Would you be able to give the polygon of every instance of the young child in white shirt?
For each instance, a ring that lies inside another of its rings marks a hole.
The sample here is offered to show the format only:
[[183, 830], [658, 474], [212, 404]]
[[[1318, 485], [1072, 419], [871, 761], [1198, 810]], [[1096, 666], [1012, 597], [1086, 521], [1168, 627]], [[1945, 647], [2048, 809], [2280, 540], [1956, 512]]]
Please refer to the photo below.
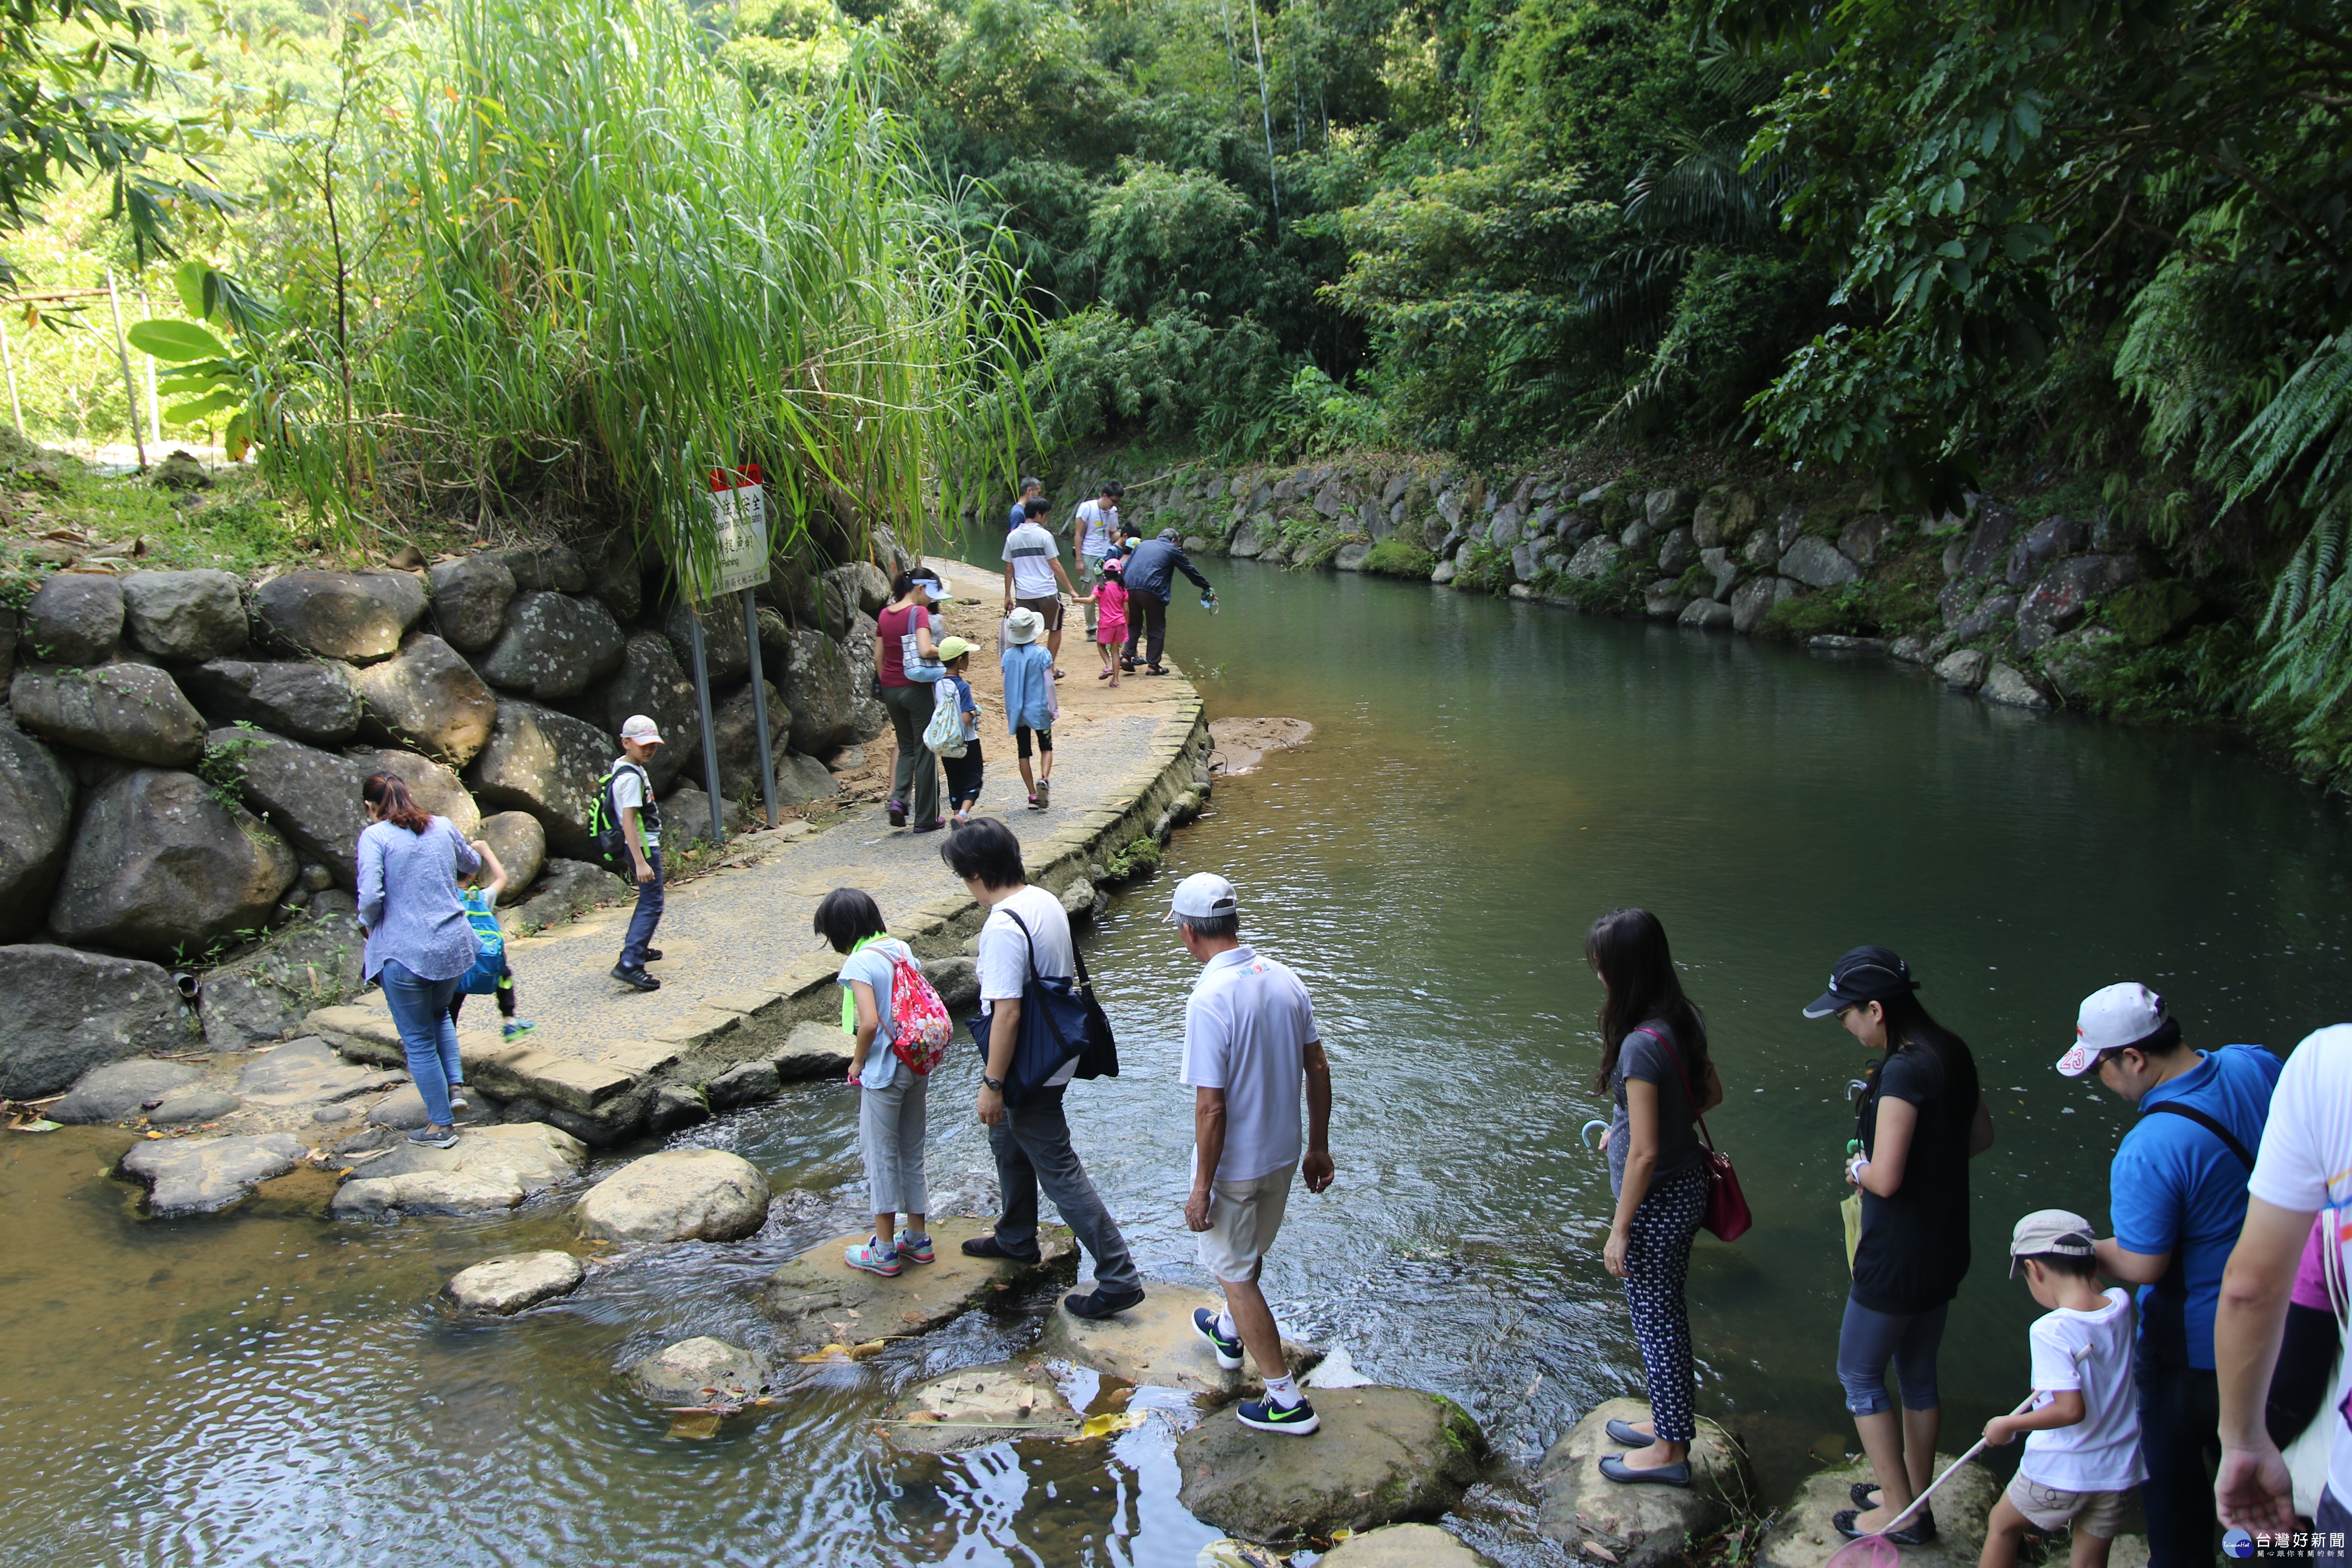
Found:
[[2025, 1414], [1994, 1418], [1983, 1430], [1988, 1444], [1999, 1447], [2025, 1433], [2026, 1444], [2018, 1471], [1990, 1517], [1979, 1568], [2015, 1568], [2024, 1533], [2072, 1527], [2071, 1568], [2104, 1568], [2131, 1494], [2145, 1477], [2132, 1367], [2135, 1323], [2130, 1294], [2122, 1289], [2098, 1289], [2091, 1223], [2071, 1211], [2037, 1210], [2016, 1224], [2011, 1248], [2012, 1279], [2022, 1274], [2036, 1302], [2050, 1310], [2029, 1329], [2035, 1405]]

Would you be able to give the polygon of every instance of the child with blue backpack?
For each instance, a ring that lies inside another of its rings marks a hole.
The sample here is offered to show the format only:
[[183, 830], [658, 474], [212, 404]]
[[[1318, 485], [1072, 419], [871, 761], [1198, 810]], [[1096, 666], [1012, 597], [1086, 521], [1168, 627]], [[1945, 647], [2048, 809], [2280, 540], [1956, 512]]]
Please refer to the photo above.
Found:
[[467, 994], [494, 994], [502, 1020], [502, 1035], [509, 1041], [533, 1031], [536, 1023], [517, 1020], [518, 1003], [514, 982], [506, 954], [504, 933], [496, 912], [496, 902], [509, 882], [506, 872], [488, 842], [478, 840], [470, 844], [482, 861], [475, 874], [458, 879], [460, 898], [479, 947], [476, 963], [462, 980], [449, 1005], [451, 1025], [457, 1025]]

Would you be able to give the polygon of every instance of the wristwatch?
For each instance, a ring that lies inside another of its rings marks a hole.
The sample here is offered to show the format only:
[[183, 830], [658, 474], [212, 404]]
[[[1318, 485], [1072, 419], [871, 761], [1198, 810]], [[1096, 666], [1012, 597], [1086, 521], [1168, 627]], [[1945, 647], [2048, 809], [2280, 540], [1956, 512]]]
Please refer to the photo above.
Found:
[[981, 1080], [983, 1088], [992, 1091], [1002, 1093], [1006, 1087], [1004, 1079], [988, 1077], [984, 1073]]

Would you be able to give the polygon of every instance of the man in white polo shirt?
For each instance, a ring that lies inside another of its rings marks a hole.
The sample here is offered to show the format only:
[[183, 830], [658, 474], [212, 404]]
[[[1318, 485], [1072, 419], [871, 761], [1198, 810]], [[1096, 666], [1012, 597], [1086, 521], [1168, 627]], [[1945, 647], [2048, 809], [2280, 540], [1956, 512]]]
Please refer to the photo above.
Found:
[[[1287, 1373], [1276, 1321], [1258, 1284], [1263, 1259], [1281, 1224], [1294, 1174], [1303, 1167], [1309, 1192], [1323, 1193], [1335, 1176], [1328, 1144], [1331, 1096], [1329, 1072], [1307, 991], [1291, 970], [1240, 943], [1237, 895], [1225, 878], [1200, 872], [1177, 888], [1170, 915], [1189, 954], [1204, 966], [1187, 1005], [1181, 1082], [1195, 1089], [1196, 1150], [1185, 1222], [1198, 1236], [1199, 1260], [1221, 1282], [1227, 1301], [1223, 1312], [1196, 1309], [1193, 1323], [1226, 1371], [1241, 1368], [1245, 1347], [1267, 1385], [1265, 1400], [1243, 1402], [1236, 1418], [1255, 1430], [1304, 1436], [1317, 1431], [1319, 1420]], [[1300, 1120], [1302, 1082], [1307, 1113], [1303, 1161]]]

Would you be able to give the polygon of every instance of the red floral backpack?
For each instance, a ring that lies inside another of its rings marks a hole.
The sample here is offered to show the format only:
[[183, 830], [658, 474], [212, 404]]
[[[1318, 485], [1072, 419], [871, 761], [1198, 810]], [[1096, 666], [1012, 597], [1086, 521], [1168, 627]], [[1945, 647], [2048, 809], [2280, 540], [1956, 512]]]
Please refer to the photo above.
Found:
[[908, 956], [892, 960], [892, 1048], [898, 1058], [918, 1076], [929, 1076], [943, 1057], [953, 1037], [953, 1025], [937, 991]]

